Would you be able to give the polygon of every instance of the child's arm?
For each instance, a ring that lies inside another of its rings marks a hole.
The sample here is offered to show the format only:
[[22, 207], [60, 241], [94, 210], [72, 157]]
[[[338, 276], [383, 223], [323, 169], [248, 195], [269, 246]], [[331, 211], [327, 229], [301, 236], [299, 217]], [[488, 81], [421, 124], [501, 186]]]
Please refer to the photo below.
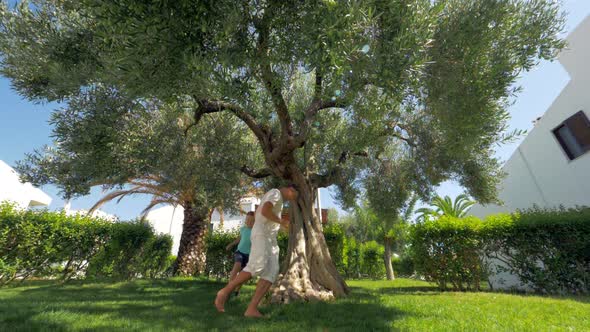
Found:
[[238, 238], [230, 243], [226, 248], [226, 250], [230, 251], [230, 250], [238, 244], [239, 244], [240, 240], [241, 240], [241, 236], [238, 236]]

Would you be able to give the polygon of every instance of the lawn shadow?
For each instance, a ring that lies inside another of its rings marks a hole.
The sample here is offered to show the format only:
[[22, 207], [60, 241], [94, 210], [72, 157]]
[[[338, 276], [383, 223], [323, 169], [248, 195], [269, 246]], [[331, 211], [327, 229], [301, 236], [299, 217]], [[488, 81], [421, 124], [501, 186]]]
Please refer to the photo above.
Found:
[[37, 287], [29, 286], [9, 297], [0, 297], [0, 330], [73, 330], [86, 328], [99, 331], [132, 330], [240, 330], [273, 331], [280, 330], [336, 331], [345, 330], [391, 330], [394, 320], [408, 314], [399, 309], [384, 306], [380, 301], [379, 291], [354, 288], [350, 296], [333, 302], [299, 303], [287, 305], [274, 305], [262, 306], [261, 311], [270, 318], [260, 320], [244, 319], [243, 314], [254, 288], [246, 287], [238, 298], [231, 299], [226, 306], [227, 312], [223, 314], [216, 312], [213, 303], [214, 295], [224, 285], [215, 281], [173, 280], [146, 280], [119, 284], [78, 282], [62, 285], [41, 284]]

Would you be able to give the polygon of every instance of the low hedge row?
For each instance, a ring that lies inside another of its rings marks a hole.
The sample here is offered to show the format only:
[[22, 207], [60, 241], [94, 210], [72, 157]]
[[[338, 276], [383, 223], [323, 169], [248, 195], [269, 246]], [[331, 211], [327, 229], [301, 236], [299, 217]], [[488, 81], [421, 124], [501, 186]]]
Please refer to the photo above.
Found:
[[8, 203], [0, 203], [0, 285], [16, 280], [24, 280], [31, 277], [53, 278], [66, 280], [78, 277], [128, 279], [139, 277], [154, 277], [162, 275], [172, 263], [170, 256], [172, 241], [169, 236], [156, 235], [150, 225], [139, 222], [126, 222], [112, 223], [104, 220], [77, 215], [70, 216], [57, 212], [22, 210]]
[[411, 251], [417, 272], [428, 280], [438, 283], [441, 289], [451, 288], [455, 290], [478, 290], [482, 281], [486, 276], [504, 272], [508, 272], [518, 277], [523, 284], [540, 293], [557, 293], [586, 294], [590, 292], [590, 208], [582, 207], [569, 209], [544, 210], [536, 208], [511, 214], [502, 214], [490, 216], [483, 221], [473, 217], [460, 219], [445, 217], [412, 226]]

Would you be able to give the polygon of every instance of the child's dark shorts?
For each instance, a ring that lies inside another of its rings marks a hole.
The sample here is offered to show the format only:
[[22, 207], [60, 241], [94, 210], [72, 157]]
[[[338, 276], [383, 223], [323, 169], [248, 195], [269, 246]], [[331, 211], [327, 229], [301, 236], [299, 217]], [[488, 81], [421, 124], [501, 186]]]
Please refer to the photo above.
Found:
[[234, 263], [238, 262], [241, 263], [242, 270], [247, 264], [249, 259], [249, 254], [241, 253], [239, 250], [234, 253]]

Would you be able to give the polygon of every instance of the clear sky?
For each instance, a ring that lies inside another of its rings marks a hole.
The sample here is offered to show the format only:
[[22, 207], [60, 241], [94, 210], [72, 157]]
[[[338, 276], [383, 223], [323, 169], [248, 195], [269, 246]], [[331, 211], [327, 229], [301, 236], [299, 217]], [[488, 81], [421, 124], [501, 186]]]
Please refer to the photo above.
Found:
[[[11, 89], [10, 83], [7, 79], [0, 77], [0, 159], [12, 166], [19, 160], [23, 159], [25, 154], [45, 144], [51, 144], [51, 127], [48, 123], [51, 110], [55, 109], [60, 105], [52, 104], [35, 104], [24, 100]], [[569, 80], [568, 75], [558, 62], [543, 62], [537, 68], [521, 77], [517, 84], [523, 87], [524, 91], [519, 95], [517, 100], [510, 110], [512, 117], [510, 123], [511, 129], [531, 129], [533, 120], [544, 113]], [[136, 217], [149, 202], [149, 198], [145, 196], [137, 196], [124, 199], [120, 204], [110, 203], [103, 207], [104, 211], [118, 216], [122, 219], [130, 219]], [[573, 30], [584, 18], [590, 14], [590, 0], [564, 0], [564, 8], [568, 13], [566, 33]], [[87, 209], [101, 197], [101, 190], [97, 188], [88, 196], [72, 201], [72, 209]], [[454, 183], [448, 182], [441, 185], [437, 192], [441, 195], [449, 195], [453, 197], [463, 192], [462, 188]], [[59, 209], [63, 207], [64, 203], [58, 195], [58, 190], [53, 186], [43, 186], [42, 189], [53, 198], [50, 209]], [[498, 157], [504, 161], [508, 159], [521, 141], [512, 144], [499, 147], [496, 152]], [[331, 198], [330, 190], [322, 189], [322, 204], [324, 208], [337, 207]]]

